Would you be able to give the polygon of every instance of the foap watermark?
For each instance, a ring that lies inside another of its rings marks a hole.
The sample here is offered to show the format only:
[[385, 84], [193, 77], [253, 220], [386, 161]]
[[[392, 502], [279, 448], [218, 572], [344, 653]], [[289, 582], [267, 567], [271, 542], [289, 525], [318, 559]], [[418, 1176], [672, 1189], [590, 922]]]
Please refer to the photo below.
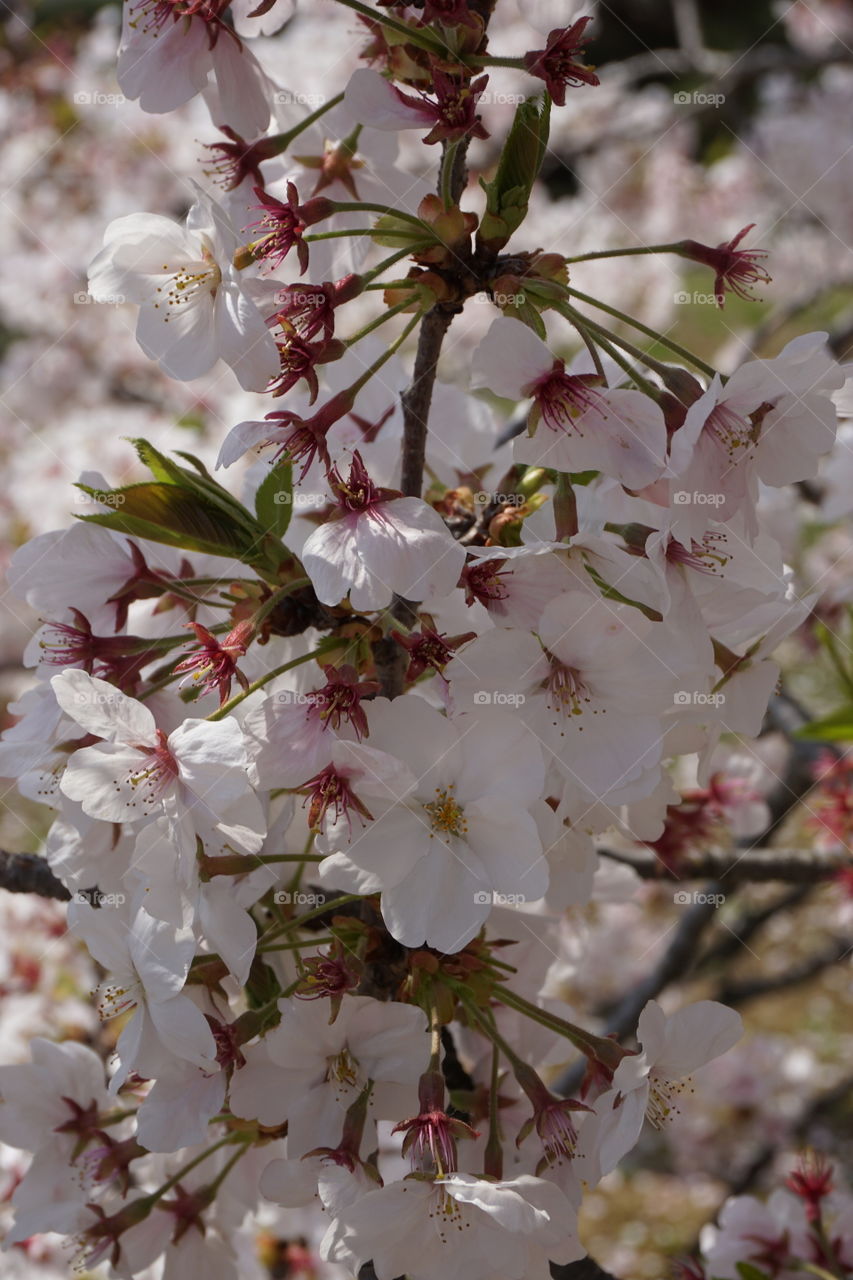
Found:
[[97, 889], [78, 891], [72, 895], [72, 900], [75, 904], [88, 905], [99, 908], [121, 907], [127, 902], [127, 896], [124, 892], [104, 893]]
[[718, 296], [714, 293], [680, 290], [673, 295], [673, 300], [676, 305], [718, 305]]
[[726, 495], [721, 493], [713, 493], [693, 490], [695, 491], [675, 491], [672, 496], [673, 505], [723, 506], [726, 500]]
[[273, 495], [273, 502], [277, 505], [291, 505], [295, 508], [321, 508], [327, 504], [328, 500], [325, 496], [318, 494], [292, 492], [288, 490], [280, 490]]
[[506, 894], [495, 891], [480, 890], [475, 892], [473, 896], [474, 903], [478, 905], [507, 906], [515, 906], [524, 904], [527, 900], [523, 894]]
[[278, 105], [292, 105], [316, 108], [325, 105], [327, 99], [325, 95], [318, 93], [306, 93], [290, 91], [278, 91], [273, 96], [274, 102]]
[[118, 306], [124, 304], [127, 300], [124, 295], [103, 295], [97, 298], [85, 291], [78, 291], [73, 294], [73, 301], [74, 305], [88, 305], [93, 304]]
[[518, 106], [525, 102], [527, 96], [523, 94], [495, 91], [486, 90], [480, 95], [478, 100], [479, 104], [492, 105], [503, 105]]
[[476, 491], [473, 496], [474, 505], [483, 506], [495, 505], [500, 506], [511, 506], [522, 507], [527, 500], [521, 495], [513, 494], [494, 493], [485, 491]]
[[122, 105], [127, 101], [126, 96], [120, 92], [110, 93], [97, 90], [93, 91], [78, 91], [73, 94], [73, 104], [85, 106], [105, 106], [114, 107]]
[[527, 697], [523, 694], [510, 692], [478, 690], [473, 693], [473, 702], [475, 706], [483, 706], [487, 705], [496, 706], [518, 707], [525, 703]]
[[675, 706], [706, 706], [719, 707], [724, 705], [726, 700], [725, 694], [721, 692], [706, 692], [678, 690], [673, 697]]
[[292, 905], [304, 907], [315, 907], [325, 905], [327, 898], [324, 893], [299, 890], [293, 891], [281, 890], [274, 893], [274, 902], [278, 905]]
[[281, 705], [313, 705], [314, 699], [311, 694], [288, 690], [281, 690], [272, 695], [273, 701]]
[[673, 103], [678, 106], [691, 105], [720, 107], [726, 100], [726, 95], [721, 93], [711, 93], [698, 90], [694, 91], [678, 91], [673, 94]]
[[711, 904], [718, 908], [726, 902], [726, 895], [719, 893], [707, 893], [700, 891], [691, 891], [681, 890], [673, 893], [673, 901], [675, 905], [683, 906], [692, 905], [706, 905]]
[[85, 504], [96, 503], [108, 506], [119, 507], [123, 505], [126, 500], [126, 496], [119, 492], [97, 491], [93, 491], [90, 493], [77, 493], [74, 497], [74, 502], [78, 504]]
[[303, 288], [279, 290], [274, 297], [274, 301], [279, 305], [289, 304], [295, 307], [314, 308], [322, 306], [326, 300], [325, 294], [315, 289]]

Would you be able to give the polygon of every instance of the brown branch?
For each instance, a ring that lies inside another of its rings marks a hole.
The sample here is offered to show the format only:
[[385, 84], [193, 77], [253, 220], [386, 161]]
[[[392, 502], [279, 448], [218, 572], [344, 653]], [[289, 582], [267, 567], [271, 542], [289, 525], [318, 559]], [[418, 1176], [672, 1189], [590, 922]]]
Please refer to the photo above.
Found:
[[807, 957], [798, 964], [778, 974], [750, 979], [739, 982], [732, 981], [722, 984], [713, 998], [728, 1005], [741, 1005], [751, 1000], [784, 991], [813, 979], [829, 968], [847, 958], [853, 950], [853, 941], [848, 937], [833, 937], [822, 951]]
[[37, 854], [18, 854], [0, 851], [0, 887], [14, 893], [33, 893], [45, 898], [61, 901], [68, 901], [72, 898], [70, 892], [54, 874], [46, 860]]
[[[720, 883], [710, 882], [678, 922], [669, 945], [658, 963], [647, 976], [638, 982], [616, 1006], [608, 1021], [605, 1033], [621, 1040], [634, 1033], [641, 1013], [648, 1001], [655, 998], [669, 983], [684, 976], [693, 966], [703, 935], [717, 908], [717, 900], [722, 891]], [[554, 1086], [555, 1092], [563, 1096], [571, 1096], [579, 1086], [585, 1070], [585, 1061], [573, 1065], [563, 1074]]]
[[813, 884], [833, 876], [843, 869], [853, 867], [853, 860], [845, 851], [830, 852], [774, 848], [747, 850], [743, 852], [707, 851], [687, 855], [679, 862], [677, 870], [670, 872], [652, 852], [625, 853], [599, 848], [600, 855], [633, 868], [642, 879], [658, 879], [664, 882], [676, 882], [713, 877], [731, 887], [736, 882], [768, 882], [775, 881], [793, 884]]
[[[401, 470], [401, 489], [405, 496], [421, 497], [423, 489], [428, 422], [438, 363], [444, 338], [455, 314], [462, 310], [461, 303], [437, 303], [425, 316], [420, 326], [412, 381], [401, 397], [403, 416], [403, 436]], [[398, 696], [404, 691], [407, 654], [389, 635], [373, 644], [373, 652], [381, 695], [390, 698]], [[467, 144], [466, 138], [458, 144], [454, 154], [450, 183], [450, 196], [458, 204], [467, 182], [466, 158]], [[397, 596], [391, 607], [391, 615], [410, 628], [417, 621], [417, 604]], [[443, 161], [448, 149], [446, 141], [441, 148]]]

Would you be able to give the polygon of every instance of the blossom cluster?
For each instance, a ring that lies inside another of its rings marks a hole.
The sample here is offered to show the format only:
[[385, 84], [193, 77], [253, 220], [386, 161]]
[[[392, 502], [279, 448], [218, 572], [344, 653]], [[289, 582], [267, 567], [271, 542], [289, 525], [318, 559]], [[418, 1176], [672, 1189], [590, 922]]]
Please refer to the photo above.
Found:
[[[633, 1149], [644, 1126], [669, 1122], [692, 1073], [737, 1043], [740, 1016], [712, 1000], [668, 1012], [651, 1000], [638, 1020], [636, 1052], [579, 1024], [549, 991], [565, 947], [565, 911], [613, 891], [595, 845], [606, 832], [661, 848], [664, 859], [757, 802], [715, 768], [723, 734], [757, 735], [780, 671], [772, 653], [810, 612], [762, 515], [761, 493], [813, 478], [833, 445], [844, 374], [815, 332], [725, 376], [661, 334], [662, 359], [623, 336], [631, 317], [572, 288], [575, 259], [524, 239], [528, 204], [548, 145], [550, 114], [600, 80], [587, 61], [588, 16], [541, 33], [515, 60], [491, 52], [491, 3], [454, 0], [329, 5], [329, 23], [354, 20], [362, 63], [334, 95], [309, 105], [273, 81], [252, 49], [256, 36], [287, 41], [292, 5], [125, 3], [118, 85], [147, 112], [168, 113], [201, 94], [223, 138], [209, 146], [219, 191], [198, 184], [183, 220], [143, 211], [115, 218], [89, 271], [89, 296], [135, 307], [138, 346], [169, 378], [188, 382], [216, 369], [259, 398], [258, 415], [228, 426], [214, 470], [193, 454], [133, 441], [148, 478], [121, 487], [89, 469], [79, 478], [88, 513], [69, 528], [38, 535], [15, 554], [9, 583], [43, 621], [26, 655], [35, 675], [0, 746], [0, 773], [53, 812], [43, 856], [72, 895], [67, 923], [103, 971], [101, 1015], [121, 1018], [112, 1066], [83, 1044], [35, 1039], [31, 1064], [0, 1067], [0, 1138], [35, 1155], [14, 1193], [13, 1245], [49, 1231], [71, 1238], [79, 1261], [133, 1277], [160, 1259], [164, 1274], [246, 1275], [246, 1222], [261, 1200], [306, 1215], [323, 1264], [351, 1274], [370, 1261], [378, 1277], [538, 1277], [585, 1254], [575, 1226], [582, 1198]], [[713, 246], [691, 238], [640, 248], [707, 268], [716, 305], [770, 283], [763, 252], [742, 243], [751, 226]], [[490, 308], [464, 387], [434, 380], [443, 336]], [[490, 70], [508, 62], [529, 85], [510, 122], [490, 112]], [[431, 183], [397, 162], [402, 131], [440, 152]], [[466, 149], [504, 130], [499, 160], [479, 187], [467, 180]], [[672, 782], [674, 761], [697, 758], [698, 790], [683, 799]], [[576, 1098], [551, 1087], [573, 1059], [584, 1067]]]

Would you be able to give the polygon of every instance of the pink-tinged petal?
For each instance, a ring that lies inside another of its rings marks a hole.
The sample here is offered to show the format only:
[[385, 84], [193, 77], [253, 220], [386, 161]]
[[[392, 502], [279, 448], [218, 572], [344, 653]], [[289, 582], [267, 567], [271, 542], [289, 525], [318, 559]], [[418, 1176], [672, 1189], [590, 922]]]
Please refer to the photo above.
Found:
[[434, 125], [434, 113], [419, 105], [416, 98], [409, 101], [409, 95], [403, 95], [386, 79], [368, 68], [360, 68], [353, 73], [348, 84], [342, 109], [348, 118], [372, 129], [395, 132], [402, 129], [420, 129]]
[[[466, 751], [454, 790], [461, 804], [497, 793], [510, 797], [516, 805], [525, 808], [541, 797], [545, 781], [545, 768], [541, 748], [521, 717], [521, 704], [514, 710], [482, 706], [458, 716], [452, 722], [462, 738], [471, 734], [470, 742], [476, 743], [475, 749]], [[507, 759], [513, 760], [512, 774], [506, 768]]]
[[[207, 24], [201, 19], [168, 21], [161, 27], [146, 35], [146, 5], [141, 3], [135, 6], [127, 6], [122, 43], [119, 51], [116, 75], [120, 87], [130, 100], [138, 99], [143, 111], [156, 114], [171, 112], [181, 106], [203, 89], [207, 83], [211, 62]], [[135, 28], [128, 27], [134, 15], [137, 24]]]
[[527, 396], [529, 386], [554, 366], [555, 359], [545, 343], [525, 325], [508, 317], [501, 317], [495, 320], [473, 357], [472, 366], [475, 386], [487, 388], [497, 395], [516, 400]]
[[209, 1075], [197, 1068], [190, 1066], [180, 1073], [158, 1079], [143, 1101], [137, 1116], [137, 1139], [149, 1151], [168, 1153], [180, 1147], [189, 1147], [204, 1143], [209, 1136], [209, 1122], [221, 1109], [226, 1096], [227, 1078], [225, 1072], [218, 1070]]
[[486, 871], [488, 885], [500, 894], [519, 895], [527, 902], [539, 901], [547, 893], [549, 878], [548, 864], [543, 852], [535, 820], [511, 797], [490, 795], [465, 807], [467, 827], [467, 843], [478, 857]]
[[164, 1047], [177, 1056], [202, 1068], [210, 1069], [215, 1062], [216, 1046], [213, 1035], [204, 1015], [188, 996], [177, 996], [170, 1000], [149, 1004], [148, 1009], [153, 1024]]
[[285, 440], [291, 428], [277, 428], [273, 421], [242, 421], [229, 431], [224, 440], [216, 463], [216, 469], [230, 467], [249, 450], [260, 447], [268, 441], [276, 442]]
[[743, 1034], [743, 1023], [738, 1012], [718, 1002], [705, 1000], [686, 1006], [668, 1017], [666, 1023], [664, 1048], [654, 1064], [655, 1072], [671, 1080], [681, 1079], [730, 1049], [740, 1040]]
[[607, 1109], [605, 1103], [615, 1101], [616, 1094], [610, 1092], [596, 1101], [595, 1108], [600, 1120], [598, 1132], [599, 1140], [598, 1156], [602, 1176], [612, 1171], [636, 1144], [642, 1131], [648, 1099], [648, 1084], [644, 1085], [622, 1096], [619, 1107]]
[[150, 710], [143, 704], [129, 697], [108, 682], [91, 676], [79, 669], [67, 669], [51, 678], [51, 682], [57, 701], [67, 715], [90, 734], [108, 741], [123, 744], [153, 745], [156, 741], [156, 723]]
[[135, 969], [145, 989], [147, 998], [152, 1002], [163, 1002], [177, 996], [182, 991], [195, 950], [195, 941], [190, 930], [177, 930], [166, 922], [156, 919], [143, 910], [138, 910], [133, 918], [128, 937], [129, 952]]
[[134, 781], [146, 767], [146, 756], [131, 747], [122, 747], [101, 743], [78, 751], [72, 755], [60, 781], [60, 791], [70, 799], [79, 802], [87, 815], [105, 822], [117, 823], [137, 821], [154, 811], [146, 802], [141, 802], [137, 786]]
[[324, 604], [337, 605], [343, 600], [349, 590], [353, 608], [368, 610], [381, 608], [390, 603], [394, 591], [374, 575], [361, 556], [356, 531], [360, 516], [346, 515], [341, 519], [328, 521], [313, 531], [305, 542], [301, 558], [319, 600]]
[[198, 923], [204, 937], [212, 950], [218, 953], [237, 982], [242, 986], [247, 982], [257, 943], [257, 930], [251, 917], [235, 898], [232, 886], [214, 881], [202, 887], [199, 900]]
[[166, 302], [158, 310], [151, 306], [142, 306], [137, 320], [136, 339], [144, 353], [151, 359], [159, 362], [165, 373], [179, 381], [187, 381], [201, 376], [210, 370], [219, 358], [213, 322], [213, 299], [209, 292], [190, 299], [185, 305], [170, 305]]
[[435, 787], [455, 781], [463, 764], [459, 748], [459, 732], [449, 720], [417, 694], [408, 694], [392, 701], [378, 697], [369, 704], [370, 745], [395, 757], [403, 759], [418, 779], [418, 795], [429, 796]]
[[244, 390], [263, 391], [272, 378], [279, 372], [280, 363], [277, 347], [260, 313], [236, 282], [223, 280], [216, 294], [213, 311], [214, 339], [219, 356], [232, 368]]
[[[299, 1095], [290, 1076], [279, 1064], [271, 1059], [265, 1043], [247, 1046], [243, 1051], [247, 1064], [234, 1072], [229, 1089], [229, 1104], [233, 1113], [241, 1119], [257, 1119], [262, 1125], [271, 1127], [283, 1123], [288, 1117], [288, 1112]], [[299, 1084], [304, 1090], [304, 1085], [300, 1078]]]
[[449, 954], [456, 953], [474, 938], [491, 912], [491, 894], [485, 887], [487, 880], [485, 872], [473, 851], [462, 846], [459, 861], [441, 843], [433, 853], [419, 860], [405, 880], [383, 892], [381, 903], [383, 919], [391, 935], [407, 947], [429, 946]]
[[[445, 596], [455, 588], [465, 562], [465, 550], [452, 536], [438, 513], [418, 497], [402, 497], [382, 504], [365, 512], [359, 517], [356, 529], [359, 553], [373, 575], [393, 591], [409, 599], [421, 599], [429, 595]], [[359, 606], [351, 594], [355, 608]]]
[[[421, 817], [404, 805], [396, 805], [362, 828], [354, 820], [351, 830], [344, 821], [328, 825], [325, 837], [318, 838], [318, 848], [321, 852], [327, 849], [339, 851], [355, 869], [356, 893], [378, 892], [399, 884], [431, 850], [430, 829], [425, 813]], [[331, 883], [331, 875], [327, 873], [327, 861], [321, 864], [324, 882]]]
[[219, 100], [219, 111], [212, 114], [216, 125], [227, 124], [243, 137], [252, 138], [262, 134], [270, 120], [269, 100], [267, 93], [269, 86], [257, 60], [248, 46], [223, 32], [213, 48], [211, 56]]

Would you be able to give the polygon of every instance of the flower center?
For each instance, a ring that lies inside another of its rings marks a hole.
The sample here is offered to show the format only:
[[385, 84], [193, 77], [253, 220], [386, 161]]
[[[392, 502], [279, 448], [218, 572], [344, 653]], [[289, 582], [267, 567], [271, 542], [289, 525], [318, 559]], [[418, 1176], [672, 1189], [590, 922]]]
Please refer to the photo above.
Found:
[[137, 769], [131, 770], [126, 778], [126, 782], [136, 793], [132, 806], [139, 804], [143, 807], [143, 812], [148, 813], [156, 804], [162, 795], [174, 782], [179, 774], [178, 765], [168, 746], [166, 737], [162, 730], [157, 729], [157, 746], [137, 746], [136, 750], [142, 754], [145, 763]]
[[[549, 674], [543, 682], [547, 697], [547, 704], [554, 717], [555, 725], [558, 717], [581, 716], [586, 708], [591, 702], [591, 694], [577, 670], [567, 666], [552, 657]], [[592, 714], [598, 714], [598, 709], [594, 708]]]
[[[221, 281], [221, 272], [213, 257], [207, 249], [203, 248], [201, 260], [188, 263], [171, 273], [171, 281], [168, 285], [158, 286], [156, 292], [160, 297], [154, 304], [155, 309], [164, 310], [163, 321], [168, 323], [171, 313], [177, 308], [196, 305], [206, 297], [215, 295]], [[169, 272], [168, 264], [163, 264], [163, 272]]]
[[350, 1088], [355, 1088], [359, 1081], [359, 1068], [358, 1063], [352, 1056], [347, 1046], [344, 1046], [337, 1055], [332, 1055], [327, 1058], [327, 1067], [326, 1080]]
[[429, 816], [432, 829], [431, 836], [437, 831], [444, 835], [463, 837], [467, 832], [467, 825], [462, 807], [453, 796], [453, 783], [447, 789], [435, 788], [435, 800], [423, 803], [423, 807]]
[[674, 1115], [681, 1114], [677, 1104], [680, 1094], [687, 1090], [693, 1092], [689, 1080], [673, 1081], [652, 1073], [649, 1079], [650, 1090], [646, 1110], [646, 1116], [652, 1126], [659, 1131]]

